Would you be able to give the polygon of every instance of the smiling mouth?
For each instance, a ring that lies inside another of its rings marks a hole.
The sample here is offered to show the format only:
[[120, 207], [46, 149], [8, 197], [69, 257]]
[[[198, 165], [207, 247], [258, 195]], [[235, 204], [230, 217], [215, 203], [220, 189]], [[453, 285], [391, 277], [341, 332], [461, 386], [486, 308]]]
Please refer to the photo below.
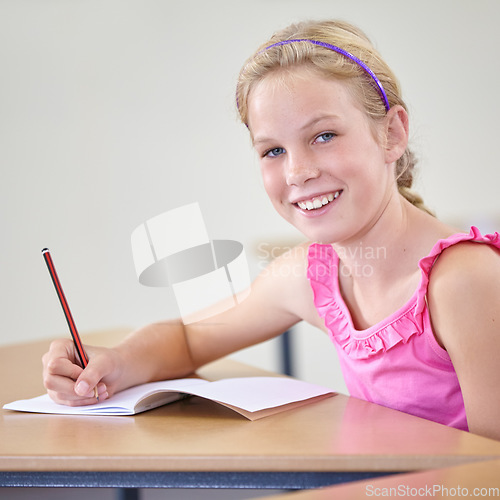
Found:
[[297, 202], [296, 205], [300, 208], [304, 210], [314, 210], [322, 207], [328, 204], [338, 198], [342, 192], [342, 190], [338, 190], [338, 191], [311, 198], [312, 199]]

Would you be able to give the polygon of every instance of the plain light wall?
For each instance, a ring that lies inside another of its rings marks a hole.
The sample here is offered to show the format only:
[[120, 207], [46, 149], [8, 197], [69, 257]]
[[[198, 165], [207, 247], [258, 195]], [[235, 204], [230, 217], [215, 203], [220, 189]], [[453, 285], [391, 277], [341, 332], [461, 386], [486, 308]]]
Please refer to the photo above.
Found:
[[[489, 232], [499, 220], [497, 158], [500, 72], [498, 61], [500, 4], [495, 0], [421, 0], [413, 3], [396, 0], [213, 0], [0, 0], [0, 203], [2, 246], [0, 290], [2, 344], [69, 334], [40, 252], [44, 246], [50, 247], [80, 332], [120, 326], [133, 328], [177, 314], [172, 290], [142, 287], [135, 276], [129, 237], [136, 226], [164, 211], [195, 201], [199, 202], [211, 238], [241, 240], [250, 259], [252, 277], [261, 269], [265, 255], [261, 246], [298, 240], [299, 235], [276, 215], [265, 194], [245, 126], [238, 123], [233, 97], [236, 76], [245, 59], [274, 31], [296, 20], [332, 18], [346, 19], [365, 30], [400, 79], [410, 111], [412, 143], [421, 163], [416, 187], [441, 218], [466, 226], [472, 223]], [[300, 377], [343, 389], [333, 347], [322, 333], [302, 325], [294, 331], [295, 359]], [[276, 368], [277, 346], [275, 341], [239, 353], [237, 357], [270, 369]]]

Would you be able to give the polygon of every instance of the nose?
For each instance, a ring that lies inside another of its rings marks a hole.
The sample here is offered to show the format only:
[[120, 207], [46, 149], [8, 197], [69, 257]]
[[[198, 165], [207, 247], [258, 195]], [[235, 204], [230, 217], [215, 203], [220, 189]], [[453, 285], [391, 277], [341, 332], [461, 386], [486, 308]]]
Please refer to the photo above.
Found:
[[317, 178], [320, 174], [320, 170], [314, 166], [314, 161], [306, 154], [296, 152], [296, 153], [291, 154], [289, 150], [285, 167], [285, 176], [287, 185], [291, 186], [294, 185], [301, 185], [311, 179]]

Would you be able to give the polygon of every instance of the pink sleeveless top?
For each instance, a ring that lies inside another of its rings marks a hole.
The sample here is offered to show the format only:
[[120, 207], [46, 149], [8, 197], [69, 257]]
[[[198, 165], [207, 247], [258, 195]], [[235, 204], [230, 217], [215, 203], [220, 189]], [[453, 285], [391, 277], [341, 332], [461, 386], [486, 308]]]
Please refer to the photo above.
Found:
[[380, 323], [361, 331], [355, 329], [347, 306], [341, 296], [338, 279], [338, 269], [339, 257], [331, 245], [313, 244], [309, 247], [307, 275], [314, 293], [314, 303], [327, 328], [338, 353], [342, 371], [350, 395], [463, 430], [468, 430], [463, 398], [455, 370], [447, 353], [437, 342], [432, 330], [426, 298], [429, 275], [434, 263], [443, 250], [462, 241], [471, 241], [490, 244], [500, 249], [500, 238], [498, 233], [482, 236], [477, 228], [472, 227], [469, 234], [463, 233], [453, 235], [436, 243], [428, 256], [420, 259], [421, 279], [417, 290], [406, 304]]

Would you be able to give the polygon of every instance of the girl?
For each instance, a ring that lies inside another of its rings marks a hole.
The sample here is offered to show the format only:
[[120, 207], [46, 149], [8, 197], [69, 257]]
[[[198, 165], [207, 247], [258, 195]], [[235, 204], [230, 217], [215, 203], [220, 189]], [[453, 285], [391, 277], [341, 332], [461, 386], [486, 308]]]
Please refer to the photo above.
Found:
[[273, 337], [303, 319], [325, 331], [335, 345], [350, 395], [459, 428], [500, 439], [500, 365], [500, 240], [498, 234], [482, 236], [476, 228], [463, 234], [436, 219], [423, 205], [421, 199], [410, 191], [414, 160], [408, 145], [408, 115], [397, 80], [363, 33], [347, 23], [333, 22], [308, 22], [288, 27], [263, 44], [242, 68], [237, 85], [237, 106], [259, 158], [265, 188], [276, 210], [311, 241], [280, 256], [257, 278], [246, 301], [206, 322], [184, 325], [180, 322], [157, 323], [138, 330], [113, 349], [88, 348], [90, 363], [84, 371], [78, 366], [71, 340], [54, 341], [44, 359], [44, 384], [54, 401], [72, 406], [96, 403], [92, 391], [97, 384], [100, 400], [135, 384], [188, 375], [205, 363]]

